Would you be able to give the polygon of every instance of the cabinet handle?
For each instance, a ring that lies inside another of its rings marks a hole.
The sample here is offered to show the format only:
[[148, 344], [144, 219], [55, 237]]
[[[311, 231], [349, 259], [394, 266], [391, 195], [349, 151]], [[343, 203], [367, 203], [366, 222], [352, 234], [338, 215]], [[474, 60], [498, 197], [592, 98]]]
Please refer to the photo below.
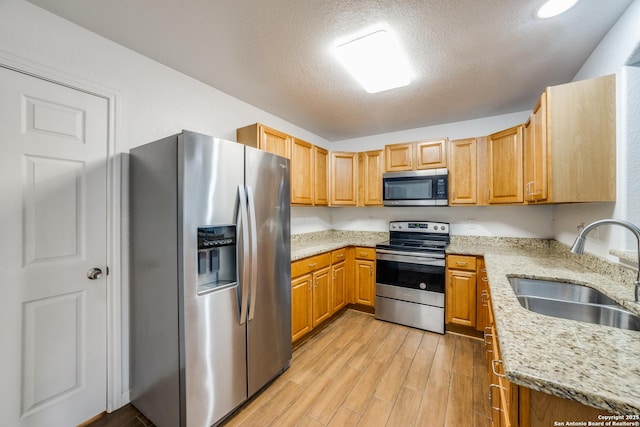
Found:
[[499, 412], [502, 412], [502, 408], [493, 406], [492, 401], [492, 388], [494, 388], [494, 387], [499, 389], [501, 388], [500, 385], [491, 383], [489, 387], [489, 393], [488, 395], [490, 403], [492, 409]]
[[488, 282], [488, 278], [486, 277], [482, 277], [482, 281], [484, 282]]
[[484, 273], [486, 273], [486, 268], [481, 268], [481, 272]]
[[338, 253], [337, 258], [343, 258], [344, 256], [344, 254], [339, 254]]
[[506, 378], [506, 375], [504, 374], [499, 374], [496, 369], [495, 365], [498, 363], [502, 364], [502, 360], [500, 359], [492, 359], [491, 363], [492, 371], [495, 375], [501, 378]]
[[468, 265], [468, 262], [457, 261], [456, 264], [460, 266], [464, 266]]
[[486, 290], [482, 290], [481, 293], [481, 305], [485, 307], [489, 307], [488, 306], [487, 302], [486, 297], [488, 297], [488, 293]]
[[363, 257], [368, 257], [368, 253], [364, 252], [360, 252], [360, 256]]
[[317, 267], [317, 262], [313, 262], [315, 263], [310, 263], [309, 266], [311, 268], [315, 267], [316, 265]]
[[527, 196], [530, 196], [534, 194], [535, 193], [530, 190], [531, 185], [532, 187], [534, 183], [533, 181], [526, 183], [526, 190]]

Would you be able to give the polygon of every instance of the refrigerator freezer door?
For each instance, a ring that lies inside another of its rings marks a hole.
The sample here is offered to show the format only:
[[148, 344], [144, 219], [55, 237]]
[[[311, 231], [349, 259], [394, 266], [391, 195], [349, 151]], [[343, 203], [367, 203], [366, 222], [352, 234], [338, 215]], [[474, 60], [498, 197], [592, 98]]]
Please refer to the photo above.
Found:
[[239, 144], [185, 131], [179, 139], [179, 215], [182, 222], [179, 271], [181, 282], [179, 298], [183, 300], [181, 317], [182, 349], [181, 370], [184, 376], [182, 383], [187, 426], [211, 426], [246, 400], [246, 326], [240, 323], [240, 289], [238, 283], [198, 295], [197, 288], [197, 227], [235, 224], [238, 201], [238, 187], [243, 185], [244, 146]]
[[257, 274], [252, 277], [255, 297], [250, 300], [250, 319], [248, 323], [247, 351], [248, 359], [248, 395], [252, 396], [272, 379], [286, 368], [291, 358], [291, 299], [290, 254], [290, 185], [289, 159], [247, 147], [246, 152], [245, 184], [253, 191], [253, 198], [249, 197], [250, 222], [254, 220], [258, 238], [252, 241], [257, 243], [257, 248], [251, 251], [257, 254]]

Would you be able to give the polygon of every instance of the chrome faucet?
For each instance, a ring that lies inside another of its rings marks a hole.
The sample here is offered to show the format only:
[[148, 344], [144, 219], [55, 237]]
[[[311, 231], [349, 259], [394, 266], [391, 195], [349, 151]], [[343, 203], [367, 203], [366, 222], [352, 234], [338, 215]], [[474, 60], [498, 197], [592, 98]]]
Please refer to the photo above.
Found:
[[[577, 254], [582, 255], [584, 252], [585, 243], [587, 234], [594, 229], [602, 225], [619, 225], [624, 227], [634, 233], [638, 243], [638, 256], [640, 257], [640, 228], [628, 221], [615, 219], [605, 219], [596, 221], [584, 227], [580, 232], [571, 248], [571, 252]], [[640, 259], [639, 260], [638, 273], [634, 283], [635, 287], [635, 301], [640, 303]]]

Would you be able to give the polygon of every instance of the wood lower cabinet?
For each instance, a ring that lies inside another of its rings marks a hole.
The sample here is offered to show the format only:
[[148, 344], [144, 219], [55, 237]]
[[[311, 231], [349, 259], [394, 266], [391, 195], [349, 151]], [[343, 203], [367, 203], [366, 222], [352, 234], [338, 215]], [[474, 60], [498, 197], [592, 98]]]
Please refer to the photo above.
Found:
[[331, 289], [332, 285], [331, 276], [331, 268], [329, 266], [313, 272], [313, 283], [312, 298], [313, 302], [312, 317], [312, 325], [314, 328], [326, 320], [331, 316], [332, 312]]
[[487, 286], [487, 303], [482, 306], [489, 324], [485, 329], [484, 339], [489, 385], [489, 396], [491, 407], [492, 427], [545, 427], [565, 424], [561, 423], [566, 420], [585, 423], [579, 425], [602, 425], [597, 423], [602, 422], [601, 415], [612, 415], [605, 411], [588, 406], [572, 400], [562, 398], [513, 383], [506, 378], [502, 358], [499, 339], [495, 325], [490, 291]]
[[311, 273], [292, 279], [291, 297], [292, 313], [292, 343], [304, 336], [312, 330], [312, 283], [313, 281]]
[[373, 307], [375, 306], [375, 249], [369, 248], [355, 247], [355, 266], [354, 270], [355, 288], [355, 303]]
[[347, 303], [347, 286], [346, 249], [341, 249], [332, 252], [332, 284], [331, 307], [331, 312], [332, 314], [344, 307]]
[[484, 258], [478, 256], [477, 261], [476, 308], [476, 330], [483, 332], [490, 324], [486, 308], [488, 303], [489, 296], [488, 279], [484, 262]]
[[523, 202], [523, 126], [518, 126], [490, 135], [487, 140], [487, 165], [488, 173], [487, 182], [489, 195], [488, 200], [489, 204], [514, 204]]
[[476, 266], [476, 258], [473, 256], [447, 255], [446, 292], [446, 306], [445, 313], [446, 323], [472, 327], [476, 327], [476, 283], [477, 279]]

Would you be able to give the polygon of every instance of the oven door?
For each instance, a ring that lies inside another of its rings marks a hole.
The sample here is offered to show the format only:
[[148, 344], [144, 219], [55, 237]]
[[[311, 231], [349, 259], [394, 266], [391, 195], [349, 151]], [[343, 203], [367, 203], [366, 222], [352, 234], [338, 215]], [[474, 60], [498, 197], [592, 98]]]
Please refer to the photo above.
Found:
[[415, 256], [400, 253], [396, 254], [385, 252], [386, 253], [377, 252], [376, 259], [376, 283], [421, 291], [435, 292], [444, 295], [445, 291], [445, 262], [444, 258], [432, 258], [423, 256]]

